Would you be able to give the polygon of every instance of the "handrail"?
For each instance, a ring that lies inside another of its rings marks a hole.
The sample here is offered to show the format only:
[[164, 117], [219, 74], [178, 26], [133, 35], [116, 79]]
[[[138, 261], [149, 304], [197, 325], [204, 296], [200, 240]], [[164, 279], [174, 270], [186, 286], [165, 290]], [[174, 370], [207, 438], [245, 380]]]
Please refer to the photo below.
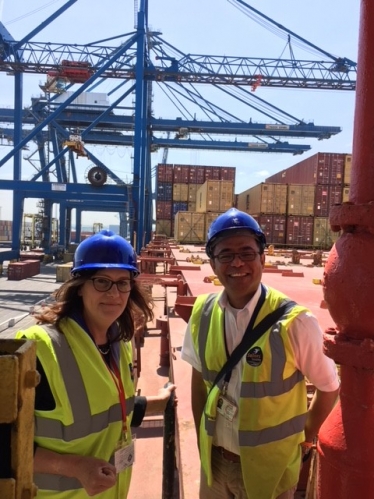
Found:
[[[171, 394], [166, 406], [164, 413], [164, 425], [163, 448], [163, 466], [162, 489], [162, 499], [175, 499], [175, 493], [174, 489], [175, 481], [175, 472], [176, 468], [175, 459], [175, 393], [174, 390]], [[165, 388], [171, 383], [169, 382], [165, 384]]]

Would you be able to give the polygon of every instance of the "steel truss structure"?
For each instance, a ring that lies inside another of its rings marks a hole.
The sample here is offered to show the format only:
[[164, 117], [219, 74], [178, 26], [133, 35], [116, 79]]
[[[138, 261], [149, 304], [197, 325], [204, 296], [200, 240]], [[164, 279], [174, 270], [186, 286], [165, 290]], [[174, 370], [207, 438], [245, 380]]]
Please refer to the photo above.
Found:
[[[292, 144], [282, 139], [292, 137], [326, 139], [340, 132], [340, 127], [320, 126], [304, 122], [259, 98], [253, 93], [258, 86], [292, 88], [336, 90], [354, 90], [356, 82], [356, 63], [345, 58], [336, 58], [316, 47], [325, 57], [324, 61], [238, 57], [185, 54], [148, 28], [148, 0], [140, 0], [135, 31], [122, 36], [120, 46], [113, 45], [119, 37], [83, 45], [33, 42], [35, 36], [78, 0], [70, 0], [19, 42], [15, 40], [0, 22], [0, 70], [14, 77], [14, 109], [0, 109], [0, 136], [12, 143], [13, 147], [0, 161], [0, 167], [13, 160], [13, 180], [0, 180], [0, 188], [13, 190], [13, 238], [11, 250], [1, 255], [2, 259], [17, 258], [20, 250], [20, 239], [24, 200], [29, 197], [44, 199], [43, 243], [48, 249], [51, 238], [52, 205], [59, 203], [60, 244], [67, 246], [72, 210], [76, 210], [76, 238], [80, 239], [82, 211], [106, 211], [120, 213], [121, 235], [129, 236], [137, 251], [150, 239], [153, 219], [152, 204], [153, 199], [151, 154], [161, 148], [185, 148], [301, 154], [311, 148], [307, 145]], [[126, 181], [105, 165], [89, 147], [90, 143], [133, 147], [133, 169], [131, 181]], [[183, 116], [172, 120], [155, 118], [152, 111], [152, 85], [160, 85], [174, 100], [196, 104], [207, 119], [197, 119], [182, 106]], [[245, 122], [204, 97], [197, 88], [197, 84], [207, 84], [265, 116], [267, 121], [263, 123]], [[115, 102], [105, 107], [92, 105], [76, 105], [77, 99], [109, 78], [118, 80]], [[30, 108], [23, 107], [23, 77], [25, 73], [48, 75], [43, 96], [33, 99]], [[22, 180], [21, 151], [35, 143], [40, 167], [31, 180]], [[93, 166], [88, 175], [88, 183], [80, 183], [76, 162], [79, 156], [86, 156]], [[262, 16], [273, 22], [241, 0], [228, 0], [245, 12]], [[131, 96], [134, 102], [132, 107], [122, 107], [122, 103]], [[290, 38], [302, 39], [282, 26]], [[62, 103], [58, 96], [65, 93], [66, 97]], [[131, 109], [131, 114], [122, 111]]]

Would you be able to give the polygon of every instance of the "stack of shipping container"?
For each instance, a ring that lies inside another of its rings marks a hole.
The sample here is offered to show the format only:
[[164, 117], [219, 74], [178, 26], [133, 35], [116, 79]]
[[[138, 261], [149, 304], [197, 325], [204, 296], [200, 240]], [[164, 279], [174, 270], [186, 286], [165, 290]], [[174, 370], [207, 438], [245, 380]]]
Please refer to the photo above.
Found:
[[212, 221], [221, 213], [233, 206], [235, 178], [235, 167], [223, 167], [168, 164], [158, 164], [157, 168], [156, 205], [156, 233], [175, 238], [180, 243], [194, 244], [205, 243], [207, 230]]
[[0, 243], [3, 242], [8, 242], [12, 240], [12, 221], [0, 220]]
[[351, 154], [318, 153], [313, 156], [302, 161], [266, 179], [265, 183], [258, 184], [236, 196], [238, 208], [251, 214], [259, 223], [266, 235], [268, 243], [293, 247], [311, 247], [325, 249], [330, 249], [339, 234], [333, 233], [330, 229], [328, 218], [331, 205], [348, 202], [351, 166]]

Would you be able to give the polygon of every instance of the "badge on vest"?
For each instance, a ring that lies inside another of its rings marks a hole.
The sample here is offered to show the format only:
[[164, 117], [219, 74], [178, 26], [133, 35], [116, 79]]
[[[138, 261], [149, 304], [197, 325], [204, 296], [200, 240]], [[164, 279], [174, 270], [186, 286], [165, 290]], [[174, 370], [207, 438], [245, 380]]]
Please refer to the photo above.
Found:
[[224, 397], [220, 396], [217, 402], [217, 411], [224, 417], [229, 421], [232, 421], [236, 414], [238, 409], [234, 404]]
[[261, 365], [263, 361], [263, 353], [260, 347], [256, 346], [255, 346], [248, 351], [246, 355], [246, 361], [249, 365], [253, 367], [257, 367]]
[[114, 456], [114, 463], [117, 473], [119, 473], [125, 469], [133, 465], [135, 456], [135, 438], [133, 435], [133, 439], [130, 444], [126, 441], [121, 441], [117, 446]]

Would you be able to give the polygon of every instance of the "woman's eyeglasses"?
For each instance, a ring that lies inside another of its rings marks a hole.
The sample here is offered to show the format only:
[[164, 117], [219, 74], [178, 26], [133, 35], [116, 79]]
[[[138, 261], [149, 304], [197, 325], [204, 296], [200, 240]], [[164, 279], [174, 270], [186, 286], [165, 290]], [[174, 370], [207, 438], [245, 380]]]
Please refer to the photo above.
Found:
[[117, 288], [120, 293], [126, 293], [131, 291], [134, 281], [132, 280], [128, 280], [122, 279], [117, 281], [113, 281], [110, 279], [102, 277], [93, 277], [89, 279], [92, 281], [95, 290], [101, 292], [106, 292], [110, 290], [113, 286], [115, 284]]
[[236, 253], [221, 253], [217, 255], [213, 255], [213, 258], [215, 258], [221, 263], [231, 263], [235, 258], [237, 256], [243, 261], [251, 261], [255, 260], [255, 259], [260, 252], [250, 251], [242, 251], [244, 252]]

